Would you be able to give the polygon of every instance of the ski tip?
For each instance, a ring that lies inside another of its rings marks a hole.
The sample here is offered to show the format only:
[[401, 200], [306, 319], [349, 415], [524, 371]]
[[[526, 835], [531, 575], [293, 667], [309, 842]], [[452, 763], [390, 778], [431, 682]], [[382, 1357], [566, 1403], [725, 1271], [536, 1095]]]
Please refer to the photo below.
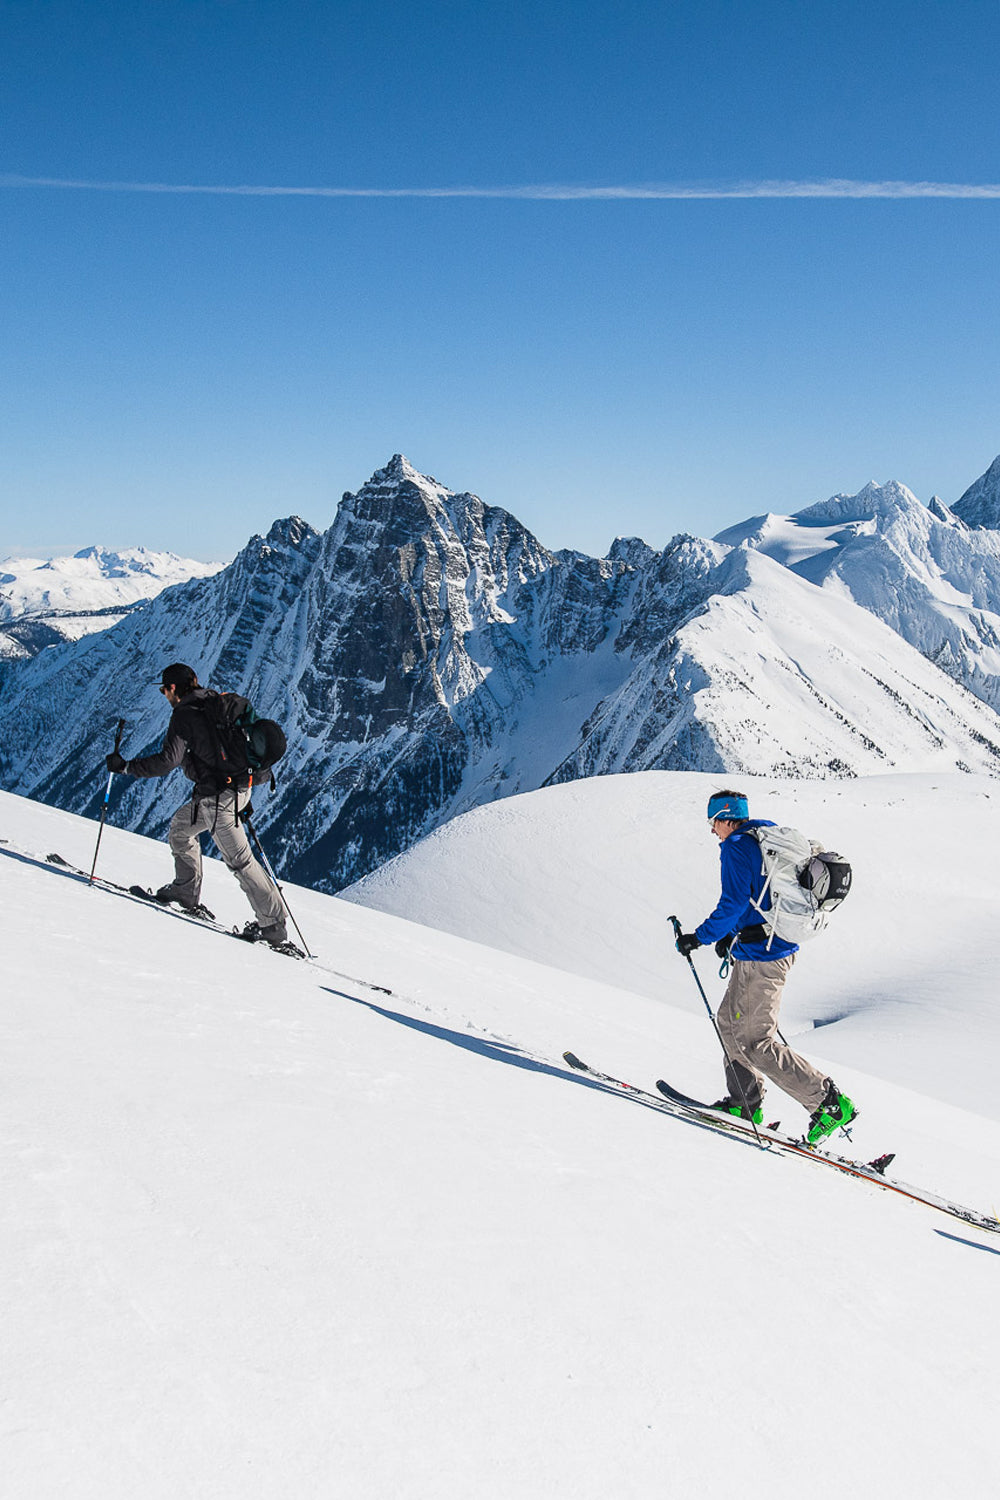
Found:
[[565, 1051], [562, 1055], [565, 1062], [571, 1067], [578, 1070], [586, 1071], [586, 1065], [573, 1053], [569, 1051]]

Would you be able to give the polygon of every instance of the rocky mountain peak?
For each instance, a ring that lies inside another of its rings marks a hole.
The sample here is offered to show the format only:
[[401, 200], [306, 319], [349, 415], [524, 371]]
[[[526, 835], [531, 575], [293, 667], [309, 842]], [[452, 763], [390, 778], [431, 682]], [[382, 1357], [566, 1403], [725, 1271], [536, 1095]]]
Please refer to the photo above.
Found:
[[935, 494], [928, 503], [927, 509], [934, 518], [949, 525], [961, 524], [959, 520], [941, 497]]
[[382, 532], [389, 545], [399, 546], [425, 531], [428, 523], [442, 518], [446, 504], [453, 494], [431, 476], [421, 474], [402, 454], [396, 454], [385, 466], [379, 469], [355, 492], [344, 492], [338, 514], [338, 521], [355, 531], [358, 526], [372, 533]]
[[293, 515], [287, 518], [275, 520], [264, 539], [270, 547], [299, 547], [309, 539], [318, 537], [319, 533], [307, 522], [297, 515]]
[[638, 568], [647, 566], [654, 559], [655, 551], [640, 537], [615, 537], [607, 555], [607, 560], [613, 562], [622, 562], [630, 566]]
[[397, 453], [393, 455], [388, 464], [373, 474], [371, 482], [409, 481], [419, 484], [428, 484], [435, 487], [439, 487], [437, 481], [430, 476], [426, 476], [417, 471], [405, 456]]
[[[414, 488], [426, 496], [437, 499], [451, 493], [434, 478], [418, 471], [404, 455], [396, 454], [384, 467], [377, 469], [360, 489], [358, 495], [370, 495], [386, 498], [408, 488]], [[343, 498], [348, 498], [349, 492]]]
[[1000, 530], [1000, 454], [986, 472], [970, 486], [952, 508], [952, 512], [972, 528]]

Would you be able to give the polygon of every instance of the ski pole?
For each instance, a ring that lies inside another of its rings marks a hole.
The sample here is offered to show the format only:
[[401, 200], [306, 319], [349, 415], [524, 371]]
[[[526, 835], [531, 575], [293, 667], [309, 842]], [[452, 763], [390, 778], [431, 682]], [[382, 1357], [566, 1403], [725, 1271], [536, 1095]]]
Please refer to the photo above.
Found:
[[[726, 1050], [717, 1021], [694, 965], [691, 955], [687, 953], [686, 959], [727, 1062], [731, 1061]], [[757, 1142], [762, 1149], [766, 1149], [758, 1131], [749, 1106], [744, 1088], [737, 1072], [733, 1067], [732, 1072], [737, 1084], [743, 1106]], [[681, 923], [675, 914], [668, 918], [673, 927], [676, 941], [682, 934]]]
[[[94, 881], [99, 848], [107, 815], [110, 795], [114, 772], [109, 772], [101, 812], [100, 823], [92, 868], [90, 874], [88, 884], [92, 885]], [[125, 726], [125, 719], [119, 719], [117, 726], [114, 747], [115, 753], [119, 752]]]
[[282, 887], [277, 880], [261, 844], [251, 820], [253, 809], [249, 806], [239, 814], [240, 821], [244, 822], [250, 833], [252, 839], [265, 870], [281, 899], [283, 905], [299, 937], [307, 956], [313, 957], [307, 943], [289, 906]]

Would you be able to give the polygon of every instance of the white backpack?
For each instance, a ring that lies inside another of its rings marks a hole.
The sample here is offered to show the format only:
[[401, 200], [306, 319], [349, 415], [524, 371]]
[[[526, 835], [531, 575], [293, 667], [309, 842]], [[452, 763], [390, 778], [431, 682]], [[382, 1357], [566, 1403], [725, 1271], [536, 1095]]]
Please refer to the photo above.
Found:
[[[759, 843], [762, 854], [765, 883], [758, 902], [750, 901], [768, 932], [768, 947], [775, 936], [788, 942], [799, 944], [812, 938], [825, 927], [827, 914], [840, 905], [850, 891], [852, 876], [851, 866], [842, 856], [811, 840], [794, 828], [771, 826], [746, 829]], [[769, 894], [770, 909], [762, 909]]]

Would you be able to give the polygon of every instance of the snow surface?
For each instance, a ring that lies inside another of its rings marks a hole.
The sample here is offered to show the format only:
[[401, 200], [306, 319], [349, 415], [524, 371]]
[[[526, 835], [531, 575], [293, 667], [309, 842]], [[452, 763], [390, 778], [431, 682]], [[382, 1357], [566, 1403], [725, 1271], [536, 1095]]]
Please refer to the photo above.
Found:
[[[11, 1497], [444, 1500], [599, 1500], [655, 1494], [727, 1497], [745, 1486], [779, 1500], [830, 1490], [862, 1498], [996, 1493], [994, 1346], [1000, 1320], [1000, 1238], [802, 1160], [778, 1158], [598, 1089], [561, 1065], [564, 1047], [643, 1084], [663, 1074], [695, 1093], [719, 1087], [718, 1047], [689, 974], [650, 917], [675, 908], [693, 922], [712, 896], [715, 854], [700, 814], [709, 777], [650, 774], [562, 786], [475, 812], [457, 826], [466, 877], [495, 864], [496, 943], [533, 907], [557, 968], [305, 889], [287, 891], [319, 963], [302, 965], [101, 890], [39, 861], [50, 849], [89, 869], [95, 823], [0, 793], [0, 875], [6, 924], [3, 1024], [3, 1481]], [[1000, 1022], [987, 1001], [997, 890], [985, 880], [1000, 800], [989, 780], [891, 777], [879, 782], [782, 786], [781, 816], [806, 817], [855, 859], [858, 889], [789, 981], [815, 1013], [846, 1014], [799, 1043], [859, 1100], [858, 1155], [897, 1150], [899, 1175], [992, 1212], [1000, 1209], [1000, 1127], [995, 1089], [957, 1083], [987, 1074]], [[98, 868], [111, 879], [159, 883], [170, 870], [165, 847], [107, 827]], [[210, 862], [204, 897], [226, 922], [248, 913], [229, 872]], [[575, 957], [570, 951], [597, 920], [608, 951]], [[775, 1092], [768, 1101], [797, 1130], [802, 1113]], [[713, 956], [698, 955], [699, 973], [717, 999]], [[847, 986], [871, 965], [882, 977], [848, 997]], [[488, 814], [517, 815], [516, 837]], [[343, 975], [392, 987], [383, 996]]]

